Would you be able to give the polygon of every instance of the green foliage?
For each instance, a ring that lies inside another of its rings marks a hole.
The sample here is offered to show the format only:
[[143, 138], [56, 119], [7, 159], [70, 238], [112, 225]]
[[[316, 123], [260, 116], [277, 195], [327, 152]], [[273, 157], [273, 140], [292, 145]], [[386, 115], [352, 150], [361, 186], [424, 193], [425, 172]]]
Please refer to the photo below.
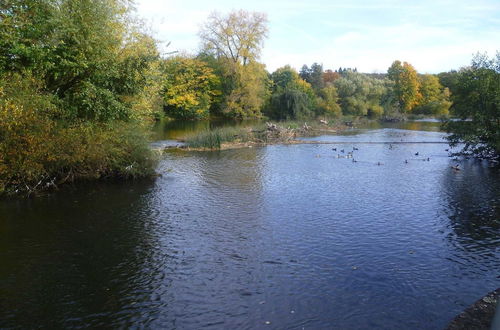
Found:
[[384, 81], [370, 77], [364, 74], [348, 71], [342, 75], [342, 77], [334, 81], [334, 85], [337, 89], [343, 114], [348, 115], [364, 116], [369, 115], [377, 116], [382, 114], [385, 110], [381, 104], [382, 99], [387, 92], [387, 89]]
[[325, 83], [323, 79], [323, 67], [322, 65], [317, 63], [313, 63], [309, 69], [307, 65], [304, 65], [301, 69], [300, 73], [300, 77], [311, 85], [314, 90], [317, 91], [321, 90], [325, 85]]
[[203, 119], [208, 117], [210, 108], [215, 98], [220, 94], [218, 77], [214, 74], [212, 69], [206, 65], [206, 63], [200, 60], [186, 57], [177, 56], [166, 61], [163, 67], [163, 71], [165, 76], [164, 91], [164, 95], [165, 109], [169, 117], [184, 119]]
[[455, 94], [453, 96], [453, 114], [462, 120], [458, 121], [447, 120], [443, 125], [450, 134], [448, 138], [452, 146], [464, 143], [462, 152], [484, 157], [500, 157], [500, 53], [496, 53], [496, 57], [489, 59], [486, 55], [478, 54], [473, 58], [471, 66], [461, 69], [458, 74]]
[[21, 72], [30, 71], [44, 82], [44, 89], [58, 97], [63, 104], [64, 116], [69, 120], [84, 119], [102, 122], [133, 117], [135, 108], [131, 105], [136, 103], [136, 96], [143, 92], [146, 85], [151, 84], [151, 68], [158, 59], [158, 54], [154, 40], [138, 32], [136, 27], [130, 21], [126, 2], [118, 0], [65, 0], [61, 1], [49, 0], [9, 0], [0, 10], [2, 22], [0, 26], [0, 36], [7, 36], [0, 42], [0, 72]]
[[283, 66], [277, 69], [271, 74], [271, 78], [273, 82], [273, 90], [274, 92], [288, 88], [294, 87], [298, 85], [298, 81], [301, 79], [296, 71], [288, 65]]
[[296, 89], [285, 89], [282, 91], [271, 96], [270, 109], [269, 115], [273, 118], [279, 120], [288, 120], [312, 117], [313, 113], [310, 107], [311, 100], [306, 93]]
[[153, 174], [155, 158], [148, 146], [145, 131], [135, 123], [118, 122], [110, 124], [98, 124], [85, 121], [70, 122], [53, 119], [60, 111], [53, 103], [54, 95], [41, 93], [38, 87], [42, 84], [32, 77], [13, 74], [0, 80], [0, 192], [21, 192], [32, 193], [40, 189], [59, 184], [69, 180], [82, 179], [92, 179], [108, 177], [120, 177], [125, 178], [138, 177]]
[[319, 90], [318, 94], [318, 98], [317, 105], [319, 112], [326, 116], [335, 117], [339, 117], [341, 114], [341, 109], [338, 103], [338, 99], [339, 100], [336, 88], [332, 85], [328, 85], [320, 90]]
[[153, 164], [146, 137], [139, 121], [152, 118], [158, 111], [160, 95], [159, 57], [155, 41], [140, 31], [129, 13], [128, 0], [7, 0], [0, 3], [0, 176], [0, 190], [34, 191], [45, 184], [72, 179], [109, 176], [134, 177], [151, 173]]
[[452, 71], [439, 73], [438, 76], [440, 84], [446, 88], [448, 88], [451, 94], [455, 94], [456, 90], [456, 86], [458, 82], [458, 77], [459, 73], [455, 70], [450, 70]]
[[288, 65], [278, 69], [270, 75], [273, 82], [273, 91], [266, 114], [273, 118], [280, 120], [285, 120], [313, 117], [316, 106], [316, 97], [310, 84], [301, 79], [298, 73]]
[[29, 69], [37, 72], [45, 70], [50, 64], [45, 59], [48, 55], [54, 46], [50, 41], [51, 32], [57, 24], [54, 17], [56, 1], [42, 0], [5, 0], [0, 3], [0, 73]]
[[156, 40], [146, 34], [139, 31], [139, 28], [133, 25], [130, 32], [126, 35], [124, 44], [120, 50], [116, 65], [116, 69], [113, 73], [112, 84], [113, 90], [120, 96], [120, 100], [130, 108], [129, 114], [132, 119], [143, 121], [161, 117], [163, 113], [163, 100], [162, 93], [164, 82], [164, 77], [161, 68], [161, 63], [156, 45]]

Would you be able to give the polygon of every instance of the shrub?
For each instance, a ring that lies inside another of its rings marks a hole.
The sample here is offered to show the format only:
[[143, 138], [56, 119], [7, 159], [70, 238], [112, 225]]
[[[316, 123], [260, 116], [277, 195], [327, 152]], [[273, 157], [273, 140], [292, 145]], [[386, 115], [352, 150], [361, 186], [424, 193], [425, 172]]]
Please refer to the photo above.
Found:
[[59, 110], [50, 94], [45, 95], [37, 90], [38, 82], [30, 76], [10, 75], [8, 85], [4, 80], [0, 80], [0, 193], [23, 192], [30, 194], [41, 189], [55, 186], [66, 181], [112, 177], [133, 178], [153, 174], [155, 158], [148, 145], [146, 131], [135, 122], [96, 123], [83, 121], [69, 122], [58, 119]]

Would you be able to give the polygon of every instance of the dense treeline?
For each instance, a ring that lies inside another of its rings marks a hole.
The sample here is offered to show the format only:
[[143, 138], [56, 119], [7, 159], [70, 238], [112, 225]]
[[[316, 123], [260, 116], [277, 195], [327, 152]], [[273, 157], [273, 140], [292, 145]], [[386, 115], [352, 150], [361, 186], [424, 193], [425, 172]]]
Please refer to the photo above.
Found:
[[321, 64], [314, 63], [309, 67], [305, 64], [299, 72], [286, 65], [271, 73], [267, 72], [262, 64], [258, 62], [264, 39], [267, 35], [267, 20], [264, 14], [236, 11], [224, 16], [215, 13], [211, 15], [199, 34], [204, 47], [197, 56], [176, 56], [167, 60], [169, 69], [165, 72], [168, 81], [164, 97], [167, 117], [190, 119], [205, 118], [210, 115], [242, 119], [265, 116], [275, 119], [297, 119], [315, 117], [337, 117], [341, 115], [366, 116], [374, 117], [381, 116], [393, 117], [397, 115], [410, 113], [443, 116], [447, 114], [451, 104], [449, 88], [443, 87], [437, 75], [419, 75], [409, 63], [394, 62], [386, 75], [374, 75], [359, 73], [356, 68], [340, 68], [336, 70], [324, 69]]
[[299, 72], [287, 65], [270, 73], [258, 59], [268, 32], [266, 15], [236, 10], [227, 15], [211, 14], [199, 34], [203, 46], [197, 55], [179, 55], [163, 58], [159, 55], [156, 41], [141, 30], [141, 22], [131, 14], [132, 8], [128, 0], [5, 0], [0, 3], [0, 193], [7, 191], [22, 191], [30, 193], [42, 187], [54, 187], [63, 182], [76, 179], [110, 177], [137, 177], [151, 174], [154, 166], [154, 156], [147, 146], [147, 123], [164, 116], [185, 119], [203, 119], [213, 116], [239, 119], [268, 117], [279, 120], [324, 117], [334, 118], [342, 115], [392, 118], [412, 114], [446, 116], [451, 109], [459, 117], [474, 120], [465, 126], [449, 122], [446, 127], [455, 133], [453, 143], [469, 139], [471, 150], [499, 154], [498, 92], [499, 60], [478, 59], [471, 67], [437, 75], [420, 75], [410, 63], [395, 61], [388, 69], [387, 74], [363, 74], [352, 68], [326, 69], [320, 64], [304, 65]]

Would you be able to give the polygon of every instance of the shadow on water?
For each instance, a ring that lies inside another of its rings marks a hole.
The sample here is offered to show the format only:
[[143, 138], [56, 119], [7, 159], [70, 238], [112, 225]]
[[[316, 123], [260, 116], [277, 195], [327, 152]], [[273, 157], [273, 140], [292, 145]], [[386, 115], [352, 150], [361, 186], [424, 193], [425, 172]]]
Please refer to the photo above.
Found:
[[143, 197], [154, 187], [149, 181], [129, 184], [106, 184], [89, 186], [81, 185], [76, 189], [67, 188], [62, 192], [30, 200], [13, 200], [0, 203], [0, 262], [0, 327], [35, 328], [41, 326], [51, 328], [72, 327], [127, 326], [126, 320], [132, 321], [135, 307], [146, 301], [153, 299], [151, 291], [147, 289], [158, 274], [151, 266], [158, 238], [152, 220], [155, 215], [150, 213], [148, 198]]
[[449, 171], [444, 177], [442, 182], [443, 190], [447, 204], [446, 210], [452, 231], [449, 237], [452, 243], [457, 244], [466, 249], [482, 252], [487, 256], [488, 252], [493, 252], [500, 247], [500, 171], [496, 168], [489, 167], [487, 163], [473, 160], [461, 162], [461, 171]]
[[[500, 282], [499, 270], [500, 266], [499, 252], [500, 247], [500, 170], [490, 167], [488, 163], [472, 160], [460, 161], [460, 171], [447, 169], [441, 180], [442, 207], [441, 214], [442, 227], [438, 230], [443, 234], [448, 246], [443, 255], [450, 263], [453, 278], [448, 283], [455, 283], [450, 289], [447, 295], [454, 303], [453, 307], [448, 307], [457, 315], [486, 293], [497, 288]], [[471, 283], [482, 283], [483, 289], [479, 292]], [[460, 285], [466, 280], [472, 285]], [[450, 165], [457, 163], [450, 161]]]

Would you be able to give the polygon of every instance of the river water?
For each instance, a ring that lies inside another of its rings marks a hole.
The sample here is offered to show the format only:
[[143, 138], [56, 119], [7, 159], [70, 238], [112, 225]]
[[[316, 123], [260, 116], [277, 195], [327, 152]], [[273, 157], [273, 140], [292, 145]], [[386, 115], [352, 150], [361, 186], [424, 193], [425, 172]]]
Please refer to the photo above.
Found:
[[[9, 200], [0, 202], [0, 328], [134, 327], [182, 329], [442, 329], [454, 316], [483, 295], [500, 286], [500, 173], [486, 163], [470, 160], [459, 160], [461, 171], [451, 169], [457, 162], [447, 156], [447, 144], [417, 142], [443, 142], [444, 134], [438, 131], [438, 123], [414, 122], [400, 125], [382, 126], [375, 124], [364, 129], [354, 129], [341, 135], [320, 136], [312, 139], [334, 144], [274, 145], [265, 147], [209, 152], [168, 152], [158, 167], [163, 176], [151, 181], [68, 186], [50, 195], [28, 200]], [[157, 130], [158, 139], [172, 139], [184, 130], [167, 127]], [[342, 157], [354, 148], [354, 160]]]

